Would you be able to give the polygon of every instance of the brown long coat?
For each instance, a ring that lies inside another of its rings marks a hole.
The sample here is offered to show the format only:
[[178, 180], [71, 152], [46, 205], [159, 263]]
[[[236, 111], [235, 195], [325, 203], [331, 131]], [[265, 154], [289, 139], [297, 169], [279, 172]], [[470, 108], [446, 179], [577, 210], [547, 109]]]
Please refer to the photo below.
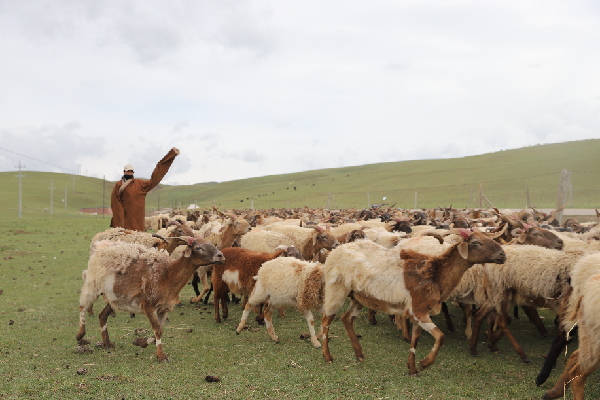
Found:
[[110, 227], [119, 227], [139, 231], [145, 231], [145, 198], [148, 192], [158, 185], [167, 172], [178, 153], [175, 149], [171, 149], [163, 159], [158, 162], [151, 176], [150, 180], [137, 179], [133, 178], [120, 194], [120, 189], [123, 184], [123, 180], [116, 182], [111, 195], [111, 206], [113, 214]]

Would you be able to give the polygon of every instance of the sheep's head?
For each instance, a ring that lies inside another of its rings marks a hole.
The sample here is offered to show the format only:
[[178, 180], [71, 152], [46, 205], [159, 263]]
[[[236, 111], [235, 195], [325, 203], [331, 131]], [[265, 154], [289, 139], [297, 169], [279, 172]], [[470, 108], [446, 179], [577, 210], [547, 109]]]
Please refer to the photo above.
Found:
[[312, 237], [312, 242], [315, 249], [317, 251], [321, 249], [326, 249], [330, 250], [338, 246], [340, 244], [330, 231], [329, 228], [325, 229], [318, 226], [313, 228], [315, 231]]
[[276, 249], [278, 250], [282, 250], [284, 251], [282, 255], [282, 256], [287, 257], [292, 257], [296, 258], [300, 260], [304, 260], [301, 254], [297, 249], [295, 246], [278, 245]]
[[193, 231], [188, 225], [179, 223], [177, 222], [178, 223], [170, 224], [176, 226], [171, 231], [169, 235], [169, 237], [173, 237], [194, 236], [194, 232]]
[[456, 246], [461, 257], [468, 261], [469, 263], [474, 264], [492, 263], [503, 264], [506, 259], [506, 255], [501, 245], [494, 240], [497, 234], [484, 233], [477, 231], [470, 232], [469, 230], [464, 229], [460, 229], [459, 234], [464, 240]]
[[222, 264], [225, 260], [225, 259], [221, 251], [214, 245], [200, 238], [188, 237], [182, 238], [188, 242], [187, 249], [185, 249], [183, 257], [188, 258], [193, 257], [196, 265]]
[[411, 223], [410, 222], [407, 218], [404, 218], [400, 219], [396, 219], [392, 225], [391, 227], [391, 231], [403, 232], [408, 233], [406, 234], [412, 233]]
[[238, 218], [233, 221], [234, 230], [235, 234], [240, 235], [242, 235], [250, 231], [251, 227], [249, 222], [246, 219], [242, 218]]
[[358, 230], [353, 230], [347, 234], [345, 241], [348, 243], [356, 241], [356, 240], [365, 239], [366, 237], [364, 230], [360, 229]]
[[523, 229], [516, 228], [511, 231], [511, 235], [517, 238], [517, 243], [524, 244], [535, 245], [551, 249], [562, 250], [564, 243], [557, 235], [550, 231], [533, 225], [524, 224]]

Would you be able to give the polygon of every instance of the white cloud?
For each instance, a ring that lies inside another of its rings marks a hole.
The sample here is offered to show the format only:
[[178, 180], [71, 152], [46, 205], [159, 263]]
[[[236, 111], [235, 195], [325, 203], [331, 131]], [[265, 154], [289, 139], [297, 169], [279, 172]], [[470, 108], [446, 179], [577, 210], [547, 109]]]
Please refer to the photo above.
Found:
[[600, 137], [599, 61], [594, 50], [600, 31], [600, 8], [586, 1], [542, 2], [531, 0], [516, 2], [460, 0], [441, 3], [385, 0], [371, 3], [348, 1], [285, 3], [268, 0], [232, 0], [119, 2], [108, 0], [80, 2], [57, 0], [50, 3], [0, 2], [0, 88], [0, 170], [13, 170], [19, 152], [45, 162], [27, 162], [30, 169], [80, 168], [94, 175], [116, 180], [124, 163], [136, 164], [137, 174], [149, 175], [157, 161], [174, 145], [182, 150], [164, 182], [192, 183], [229, 180], [315, 169], [422, 158], [457, 157], [537, 144]]

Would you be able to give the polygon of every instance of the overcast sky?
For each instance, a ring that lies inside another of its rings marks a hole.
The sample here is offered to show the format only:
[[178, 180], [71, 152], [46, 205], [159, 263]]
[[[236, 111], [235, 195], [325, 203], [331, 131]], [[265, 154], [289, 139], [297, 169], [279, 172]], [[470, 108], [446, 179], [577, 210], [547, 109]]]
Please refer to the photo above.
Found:
[[190, 184], [393, 161], [460, 157], [534, 145], [600, 137], [600, 1], [526, 0], [403, 1], [307, 0], [293, 2], [270, 0], [121, 1], [85, 0], [20, 1], [0, 0], [0, 171], [15, 171], [19, 161], [30, 171], [74, 172], [109, 180], [119, 180], [125, 163], [134, 164], [137, 177], [148, 177], [155, 165], [173, 145], [182, 151], [162, 183]]

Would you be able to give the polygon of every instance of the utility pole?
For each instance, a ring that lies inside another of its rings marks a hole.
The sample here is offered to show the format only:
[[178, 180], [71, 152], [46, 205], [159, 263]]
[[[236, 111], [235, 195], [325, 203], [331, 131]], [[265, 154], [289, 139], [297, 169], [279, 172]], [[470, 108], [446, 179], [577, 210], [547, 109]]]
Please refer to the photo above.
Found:
[[49, 188], [51, 192], [50, 195], [50, 215], [54, 214], [53, 213], [53, 191], [54, 189], [53, 184], [53, 180], [51, 180], [51, 187]]
[[21, 178], [26, 176], [21, 174], [21, 169], [26, 167], [24, 165], [22, 166], [20, 160], [17, 168], [19, 169], [19, 174], [14, 177], [19, 177], [19, 218], [22, 218], [22, 180]]

